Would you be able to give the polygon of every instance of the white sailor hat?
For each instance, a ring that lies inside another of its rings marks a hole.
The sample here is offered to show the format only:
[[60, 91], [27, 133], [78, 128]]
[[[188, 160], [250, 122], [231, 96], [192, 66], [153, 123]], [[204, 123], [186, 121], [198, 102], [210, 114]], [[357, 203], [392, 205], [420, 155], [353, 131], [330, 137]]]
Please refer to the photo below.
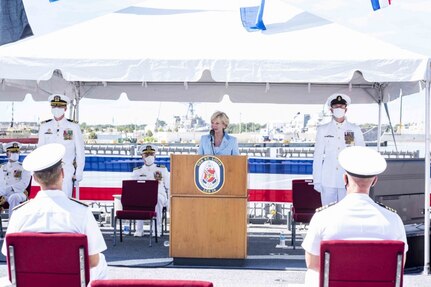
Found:
[[366, 147], [360, 146], [351, 146], [353, 147], [348, 147], [341, 151], [338, 157], [338, 161], [347, 173], [355, 177], [359, 177], [364, 178], [371, 177], [377, 175], [381, 173], [386, 169], [387, 165], [385, 158], [378, 152], [372, 149]]
[[4, 144], [4, 149], [8, 152], [19, 152], [21, 147], [21, 144], [19, 142], [13, 141], [15, 142], [9, 142]]
[[336, 93], [328, 97], [326, 104], [330, 107], [332, 107], [332, 105], [339, 104], [350, 105], [351, 101], [350, 97], [344, 94], [338, 93]]
[[67, 96], [59, 94], [52, 94], [48, 99], [52, 107], [68, 107], [66, 106], [70, 103], [70, 99]]
[[39, 147], [26, 156], [23, 162], [23, 168], [29, 171], [34, 171], [32, 172], [41, 171], [50, 168], [57, 164], [62, 160], [65, 153], [65, 147], [61, 144], [56, 143], [47, 144]]
[[138, 153], [141, 154], [152, 153], [156, 153], [158, 149], [156, 145], [150, 144], [144, 144], [139, 147]]

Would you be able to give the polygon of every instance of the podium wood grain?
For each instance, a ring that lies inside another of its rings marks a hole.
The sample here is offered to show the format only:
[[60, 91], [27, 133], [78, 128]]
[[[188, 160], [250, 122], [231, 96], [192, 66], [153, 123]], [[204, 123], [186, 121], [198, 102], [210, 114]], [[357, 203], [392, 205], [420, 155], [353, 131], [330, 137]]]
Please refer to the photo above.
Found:
[[170, 256], [176, 258], [202, 258], [225, 259], [244, 259], [247, 255], [247, 173], [247, 156], [216, 156], [222, 161], [225, 168], [225, 182], [222, 188], [215, 194], [205, 194], [198, 189], [195, 184], [194, 174], [195, 164], [203, 156], [197, 155], [171, 155], [171, 217], [170, 240]]

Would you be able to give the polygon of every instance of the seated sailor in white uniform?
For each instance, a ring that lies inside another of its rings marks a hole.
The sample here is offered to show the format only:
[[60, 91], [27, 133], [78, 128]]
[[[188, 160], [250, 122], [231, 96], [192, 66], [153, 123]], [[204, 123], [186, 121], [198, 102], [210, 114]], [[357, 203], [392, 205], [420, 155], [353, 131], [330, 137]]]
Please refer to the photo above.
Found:
[[[64, 172], [62, 166], [62, 161], [66, 153], [66, 149], [62, 144], [54, 143], [41, 146], [28, 155], [23, 162], [24, 169], [33, 172], [33, 178], [41, 187], [35, 198], [25, 202], [14, 209], [14, 213], [10, 220], [6, 234], [20, 232], [41, 232], [46, 233], [55, 232], [78, 233], [87, 235], [90, 270], [90, 280], [101, 279], [106, 278], [107, 264], [104, 256], [101, 252], [107, 249], [104, 239], [96, 221], [90, 209], [87, 205], [69, 197], [62, 191]], [[7, 255], [7, 247], [4, 241], [2, 248], [2, 254]]]
[[340, 153], [338, 159], [339, 163], [344, 170], [343, 180], [347, 189], [347, 195], [337, 203], [324, 206], [318, 209], [311, 221], [305, 238], [302, 245], [305, 251], [307, 269], [305, 286], [319, 286], [320, 244], [323, 240], [398, 240], [405, 242], [405, 253], [408, 249], [405, 230], [403, 222], [394, 210], [374, 201], [369, 196], [370, 188], [376, 184], [378, 179], [377, 175], [383, 172], [387, 165], [385, 159], [375, 150], [360, 146], [354, 146], [343, 149]]
[[[169, 199], [170, 174], [166, 167], [162, 165], [155, 164], [156, 154], [157, 150], [157, 146], [150, 144], [145, 144], [140, 147], [138, 151], [142, 156], [144, 162], [143, 166], [135, 168], [133, 171], [132, 178], [137, 179], [158, 180], [159, 183], [158, 188], [158, 201], [156, 206], [157, 218], [157, 228], [158, 236], [161, 234], [162, 212], [163, 207], [168, 207]], [[143, 226], [144, 222], [140, 220], [137, 220], [136, 231], [133, 235], [139, 237], [143, 236]]]
[[9, 216], [12, 216], [13, 209], [23, 201], [27, 200], [28, 194], [26, 189], [30, 182], [31, 178], [31, 174], [23, 168], [21, 163], [19, 161], [19, 157], [21, 145], [19, 142], [12, 142], [4, 144], [8, 161], [0, 167], [0, 207], [6, 202], [10, 203], [9, 204]]

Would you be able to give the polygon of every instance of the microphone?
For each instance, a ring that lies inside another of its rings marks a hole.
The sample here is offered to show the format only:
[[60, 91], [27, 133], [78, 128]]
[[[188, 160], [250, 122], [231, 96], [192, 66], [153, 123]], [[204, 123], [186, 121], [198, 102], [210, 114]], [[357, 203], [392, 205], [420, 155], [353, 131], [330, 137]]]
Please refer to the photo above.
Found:
[[214, 129], [211, 129], [210, 132], [211, 140], [213, 140], [213, 138], [215, 134], [215, 133]]
[[214, 147], [215, 143], [214, 144], [215, 138], [214, 140], [215, 134], [215, 133], [214, 129], [212, 129], [210, 130], [210, 134], [211, 146], [213, 155], [215, 155]]

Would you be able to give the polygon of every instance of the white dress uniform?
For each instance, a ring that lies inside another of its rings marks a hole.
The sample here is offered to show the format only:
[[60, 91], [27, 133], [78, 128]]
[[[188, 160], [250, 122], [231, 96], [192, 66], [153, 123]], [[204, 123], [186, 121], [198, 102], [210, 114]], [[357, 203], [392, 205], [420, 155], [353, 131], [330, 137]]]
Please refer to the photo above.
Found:
[[[163, 207], [167, 207], [169, 202], [170, 173], [165, 166], [155, 164], [149, 165], [143, 165], [142, 167], [134, 169], [132, 175], [132, 179], [141, 179], [154, 180], [159, 177], [158, 192], [158, 201], [156, 206], [157, 218], [157, 227], [158, 233], [161, 233], [162, 213]], [[137, 222], [137, 231], [143, 230], [143, 221], [139, 220]]]
[[341, 123], [336, 122], [333, 118], [332, 122], [319, 126], [317, 130], [315, 145], [313, 164], [313, 178], [315, 189], [321, 193], [322, 205], [324, 205], [341, 200], [345, 195], [345, 188], [343, 178], [344, 169], [338, 164], [338, 154], [345, 148], [351, 146], [365, 146], [364, 138], [360, 127], [345, 120]]
[[[73, 199], [67, 197], [64, 193], [59, 190], [41, 190], [34, 199], [30, 200], [15, 208], [14, 215], [10, 220], [6, 234], [17, 232], [65, 232], [86, 234], [88, 242], [88, 249], [89, 255], [100, 254], [99, 265], [90, 269], [90, 280], [106, 278], [107, 264], [104, 256], [101, 252], [107, 249], [103, 236], [91, 211], [86, 205]], [[2, 252], [6, 257], [7, 253], [7, 247], [4, 241], [2, 248]]]
[[[320, 256], [320, 243], [324, 240], [340, 240], [344, 239], [351, 240], [399, 240], [405, 242], [405, 252], [407, 252], [408, 248], [404, 225], [401, 219], [395, 212], [383, 207], [376, 203], [366, 194], [348, 194], [343, 200], [316, 213], [311, 220], [306, 236], [302, 244], [303, 249], [313, 255]], [[306, 286], [318, 286], [318, 272], [308, 269], [306, 276]]]
[[[346, 172], [348, 176], [348, 188], [349, 192], [345, 198], [335, 204], [318, 209], [311, 220], [306, 236], [302, 244], [302, 246], [307, 253], [315, 256], [320, 257], [320, 245], [323, 240], [396, 240], [403, 241], [405, 245], [405, 252], [407, 252], [408, 248], [404, 225], [401, 219], [394, 210], [378, 203], [374, 202], [368, 195], [370, 187], [375, 184], [377, 179], [376, 175], [383, 173], [387, 166], [385, 159], [376, 151], [372, 149], [360, 146], [354, 146], [344, 149], [339, 155], [339, 162]], [[319, 273], [312, 269], [308, 269], [306, 275], [305, 282], [305, 286], [319, 286]], [[310, 257], [312, 266], [316, 263], [316, 257]], [[361, 185], [357, 184], [361, 181]], [[352, 185], [349, 184], [353, 181]]]
[[[82, 180], [83, 172], [85, 164], [85, 157], [84, 142], [81, 130], [78, 124], [71, 120], [64, 118], [59, 121], [53, 119], [42, 122], [40, 125], [38, 147], [50, 143], [58, 143], [63, 144], [66, 148], [66, 153], [63, 159], [64, 164], [63, 167], [64, 172], [63, 191], [71, 198], [73, 186], [72, 178], [74, 174], [78, 182]], [[76, 172], [73, 164], [75, 160], [76, 164]]]
[[17, 161], [9, 161], [0, 167], [0, 181], [3, 188], [0, 189], [0, 195], [5, 197], [9, 205], [9, 215], [12, 217], [13, 209], [27, 198], [24, 192], [29, 184], [30, 182], [31, 176], [30, 172], [24, 170], [21, 163]]

